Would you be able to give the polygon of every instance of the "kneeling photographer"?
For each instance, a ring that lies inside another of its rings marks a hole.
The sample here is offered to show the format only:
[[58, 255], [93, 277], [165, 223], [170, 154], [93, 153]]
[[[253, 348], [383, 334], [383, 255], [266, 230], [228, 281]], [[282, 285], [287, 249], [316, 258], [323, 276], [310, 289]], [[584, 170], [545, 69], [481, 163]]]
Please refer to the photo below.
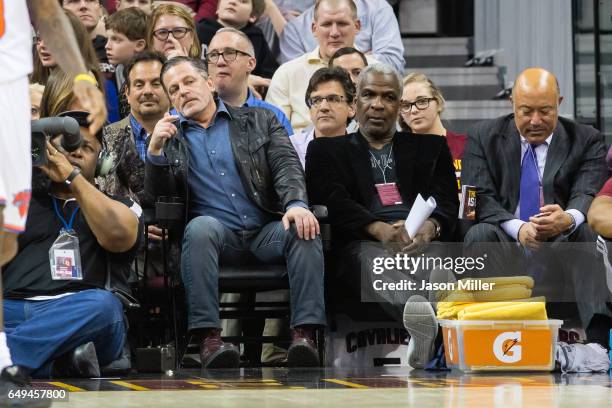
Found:
[[52, 136], [46, 143], [46, 163], [34, 171], [35, 177], [45, 179], [46, 184], [34, 179], [33, 185], [47, 185], [44, 189], [34, 189], [25, 231], [18, 239], [19, 248], [16, 257], [6, 267], [3, 274], [4, 294], [4, 311], [7, 339], [13, 361], [24, 373], [37, 377], [99, 377], [99, 368], [119, 358], [126, 340], [126, 326], [121, 302], [110, 290], [112, 282], [120, 287], [127, 284], [127, 273], [134, 258], [141, 232], [141, 209], [137, 204], [126, 198], [112, 198], [99, 191], [93, 183], [94, 177], [109, 166], [101, 131], [92, 135], [88, 129], [87, 112], [71, 111], [58, 115], [75, 119], [80, 127], [80, 139], [67, 152], [63, 135]]

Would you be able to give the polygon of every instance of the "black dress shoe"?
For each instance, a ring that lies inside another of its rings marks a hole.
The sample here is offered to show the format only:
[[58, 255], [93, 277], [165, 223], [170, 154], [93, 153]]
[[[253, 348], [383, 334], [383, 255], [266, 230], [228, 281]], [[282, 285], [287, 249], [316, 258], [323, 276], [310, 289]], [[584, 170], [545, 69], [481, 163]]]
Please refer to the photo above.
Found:
[[63, 355], [57, 359], [53, 361], [51, 376], [54, 378], [88, 378], [100, 376], [100, 369], [94, 344], [93, 342], [88, 342]]
[[[0, 375], [0, 407], [26, 407], [43, 408], [50, 407], [52, 402], [50, 399], [44, 399], [40, 398], [36, 399], [28, 396], [28, 392], [34, 390], [29, 383], [28, 377], [19, 366], [14, 365], [5, 368]], [[25, 397], [17, 399], [17, 395]]]

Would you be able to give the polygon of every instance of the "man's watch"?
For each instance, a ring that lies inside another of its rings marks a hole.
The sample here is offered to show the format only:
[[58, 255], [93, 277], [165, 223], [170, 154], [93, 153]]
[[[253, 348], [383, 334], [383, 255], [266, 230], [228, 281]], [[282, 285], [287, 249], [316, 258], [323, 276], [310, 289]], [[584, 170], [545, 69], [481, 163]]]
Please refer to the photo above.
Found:
[[567, 213], [569, 215], [571, 219], [571, 223], [569, 227], [563, 232], [565, 233], [571, 233], [574, 229], [576, 226], [576, 221], [573, 215], [570, 213], [566, 211], [566, 215]]
[[81, 171], [78, 167], [74, 167], [72, 171], [64, 182], [68, 186], [72, 184], [73, 180], [81, 173]]
[[436, 239], [440, 237], [441, 231], [441, 226], [439, 222], [435, 219], [433, 218], [428, 218], [428, 220], [432, 222], [435, 228], [434, 237], [434, 239]]

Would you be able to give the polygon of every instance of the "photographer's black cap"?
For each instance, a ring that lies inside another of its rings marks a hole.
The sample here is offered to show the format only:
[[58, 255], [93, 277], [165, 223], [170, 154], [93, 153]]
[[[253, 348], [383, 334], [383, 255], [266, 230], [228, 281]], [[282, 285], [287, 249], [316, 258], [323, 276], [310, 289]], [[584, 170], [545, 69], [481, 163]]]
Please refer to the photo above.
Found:
[[[70, 111], [66, 111], [62, 112], [57, 115], [59, 117], [70, 117], [75, 119], [78, 123], [80, 127], [84, 127], [89, 128], [90, 122], [86, 119], [90, 114], [89, 112], [76, 110], [72, 110]], [[103, 144], [103, 132], [101, 128], [95, 135], [99, 142]]]

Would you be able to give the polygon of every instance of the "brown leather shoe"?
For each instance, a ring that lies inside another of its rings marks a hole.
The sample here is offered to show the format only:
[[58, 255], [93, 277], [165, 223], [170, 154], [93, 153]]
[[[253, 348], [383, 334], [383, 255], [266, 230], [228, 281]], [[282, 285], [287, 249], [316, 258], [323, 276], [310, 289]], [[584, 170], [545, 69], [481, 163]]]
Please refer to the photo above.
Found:
[[314, 330], [311, 328], [302, 327], [295, 327], [292, 332], [293, 341], [288, 350], [287, 364], [292, 367], [316, 367], [320, 365], [319, 356], [314, 340]]
[[234, 344], [223, 342], [223, 341], [220, 335], [221, 331], [220, 329], [211, 329], [205, 336], [200, 347], [200, 356], [203, 369], [204, 368], [210, 369], [217, 368], [239, 368], [240, 356], [238, 348]]

